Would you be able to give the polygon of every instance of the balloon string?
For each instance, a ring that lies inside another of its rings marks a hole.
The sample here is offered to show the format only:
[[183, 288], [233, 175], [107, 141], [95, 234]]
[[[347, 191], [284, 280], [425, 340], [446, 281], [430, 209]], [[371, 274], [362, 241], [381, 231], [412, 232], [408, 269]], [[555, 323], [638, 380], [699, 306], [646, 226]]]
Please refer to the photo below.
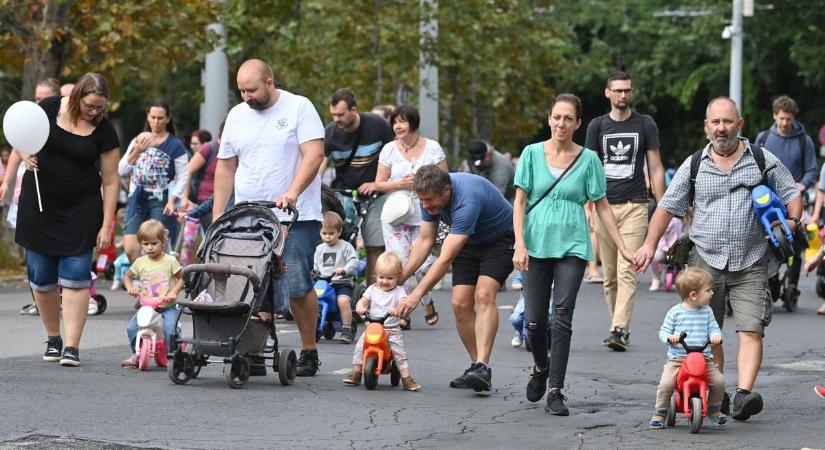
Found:
[[39, 186], [38, 171], [38, 169], [33, 169], [35, 179], [37, 195], [38, 200], [39, 212], [43, 212], [41, 197]]

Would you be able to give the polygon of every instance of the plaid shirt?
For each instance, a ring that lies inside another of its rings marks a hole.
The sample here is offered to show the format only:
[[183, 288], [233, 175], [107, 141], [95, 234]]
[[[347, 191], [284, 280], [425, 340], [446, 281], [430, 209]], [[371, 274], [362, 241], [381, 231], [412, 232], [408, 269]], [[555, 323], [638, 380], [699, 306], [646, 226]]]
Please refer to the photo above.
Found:
[[[750, 267], [764, 256], [767, 250], [766, 232], [757, 220], [749, 189], [741, 188], [731, 193], [730, 189], [740, 184], [750, 185], [760, 178], [758, 166], [752, 154], [749, 141], [741, 137], [746, 149], [728, 174], [716, 166], [710, 157], [710, 143], [704, 148], [696, 180], [693, 214], [690, 231], [690, 237], [703, 260], [713, 267], [720, 270], [738, 271]], [[690, 156], [678, 169], [658, 206], [679, 217], [687, 214], [690, 184]], [[775, 167], [767, 172], [768, 186], [772, 188], [785, 205], [799, 195], [793, 177], [785, 166], [772, 154], [763, 148], [767, 168]]]

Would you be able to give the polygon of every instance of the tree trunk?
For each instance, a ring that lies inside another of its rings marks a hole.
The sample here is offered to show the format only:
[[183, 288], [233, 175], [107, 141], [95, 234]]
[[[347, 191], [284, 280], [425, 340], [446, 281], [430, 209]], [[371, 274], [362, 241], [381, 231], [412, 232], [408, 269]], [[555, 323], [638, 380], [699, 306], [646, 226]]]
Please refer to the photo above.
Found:
[[[28, 40], [26, 45], [29, 56], [24, 64], [23, 71], [21, 94], [23, 99], [32, 100], [38, 82], [51, 77], [59, 79], [71, 48], [70, 37], [68, 33], [69, 13], [74, 2], [69, 2], [50, 0], [43, 0], [39, 20], [27, 36]], [[48, 36], [48, 47], [44, 49], [41, 43], [41, 36]]]

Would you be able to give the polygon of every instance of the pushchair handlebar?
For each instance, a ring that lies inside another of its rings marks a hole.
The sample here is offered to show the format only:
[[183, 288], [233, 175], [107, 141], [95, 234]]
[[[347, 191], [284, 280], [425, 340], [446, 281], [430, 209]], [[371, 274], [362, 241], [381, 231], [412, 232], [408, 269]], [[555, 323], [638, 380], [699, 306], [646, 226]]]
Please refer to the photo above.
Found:
[[215, 275], [238, 275], [246, 277], [252, 285], [254, 293], [257, 295], [260, 290], [260, 277], [252, 270], [245, 267], [235, 265], [215, 263], [209, 263], [205, 264], [193, 264], [183, 268], [184, 276], [197, 272], [206, 272]]
[[[251, 201], [249, 202], [243, 202], [237, 203], [233, 206], [248, 204], [256, 205], [264, 207], [271, 209], [282, 209], [275, 202], [269, 201]], [[294, 205], [288, 204], [285, 210], [291, 217], [290, 222], [291, 224], [297, 222], [299, 217], [299, 213], [297, 209]]]

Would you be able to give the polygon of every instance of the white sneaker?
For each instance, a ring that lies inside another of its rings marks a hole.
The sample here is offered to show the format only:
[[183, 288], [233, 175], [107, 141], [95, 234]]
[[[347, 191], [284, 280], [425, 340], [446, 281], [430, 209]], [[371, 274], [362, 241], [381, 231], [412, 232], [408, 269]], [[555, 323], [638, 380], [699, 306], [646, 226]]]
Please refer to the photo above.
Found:
[[112, 281], [111, 289], [112, 291], [116, 291], [120, 290], [122, 285], [120, 280], [116, 279]]
[[523, 342], [520, 333], [516, 332], [513, 337], [511, 341], [511, 343], [512, 347], [516, 348], [521, 346]]
[[88, 315], [96, 315], [98, 312], [99, 308], [98, 304], [96, 300], [92, 298], [89, 299], [88, 311]]
[[649, 291], [658, 291], [660, 288], [660, 280], [657, 278], [653, 278], [651, 281], [650, 288], [649, 286]]

